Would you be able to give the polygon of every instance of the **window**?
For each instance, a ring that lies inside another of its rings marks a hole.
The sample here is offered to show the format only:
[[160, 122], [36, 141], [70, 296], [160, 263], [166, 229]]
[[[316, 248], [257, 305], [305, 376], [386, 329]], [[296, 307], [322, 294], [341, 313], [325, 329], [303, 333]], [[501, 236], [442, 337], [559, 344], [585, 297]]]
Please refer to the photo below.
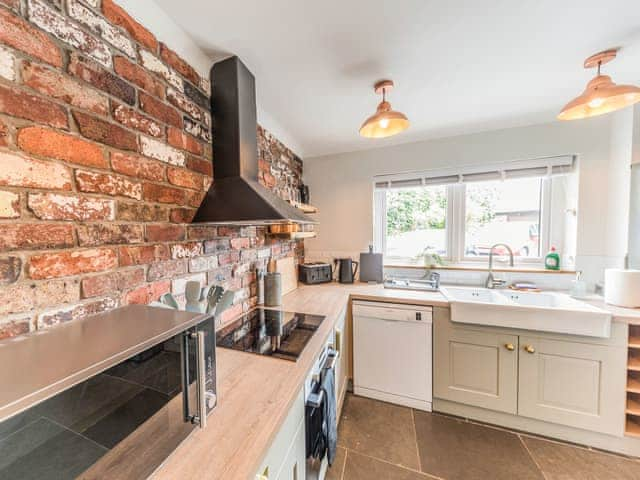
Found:
[[[376, 177], [374, 207], [374, 243], [377, 251], [384, 252], [386, 264], [409, 265], [422, 265], [441, 261], [454, 263], [486, 261], [492, 246], [501, 243], [508, 245], [513, 251], [516, 263], [540, 262], [551, 246], [556, 246], [562, 254], [572, 255], [575, 248], [575, 232], [567, 231], [575, 228], [575, 218], [576, 190], [575, 159], [570, 156], [525, 163], [518, 162], [494, 171], [452, 173], [448, 171], [413, 178], [409, 175], [381, 179]], [[496, 247], [496, 254], [507, 254], [506, 247]]]

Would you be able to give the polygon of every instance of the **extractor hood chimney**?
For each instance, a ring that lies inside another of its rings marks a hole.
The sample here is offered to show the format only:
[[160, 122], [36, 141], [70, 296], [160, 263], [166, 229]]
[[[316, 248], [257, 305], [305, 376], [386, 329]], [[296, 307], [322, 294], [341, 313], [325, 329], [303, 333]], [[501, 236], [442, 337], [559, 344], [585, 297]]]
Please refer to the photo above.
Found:
[[197, 223], [256, 225], [286, 223], [316, 223], [296, 208], [276, 195], [258, 182], [257, 119], [256, 109], [255, 78], [238, 57], [234, 56], [214, 64], [211, 70], [212, 95], [211, 99], [214, 137], [213, 141], [214, 181], [206, 195], [192, 222]]

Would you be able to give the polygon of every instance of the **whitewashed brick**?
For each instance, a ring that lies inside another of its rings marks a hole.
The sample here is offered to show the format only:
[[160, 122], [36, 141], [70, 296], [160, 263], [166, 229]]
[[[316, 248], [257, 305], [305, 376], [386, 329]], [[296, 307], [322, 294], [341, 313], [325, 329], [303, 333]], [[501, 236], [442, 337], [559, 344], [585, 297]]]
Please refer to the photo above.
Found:
[[171, 246], [171, 255], [173, 259], [188, 258], [194, 257], [202, 255], [203, 249], [203, 244], [198, 242], [199, 243], [178, 244]]
[[19, 207], [19, 195], [15, 193], [6, 191], [0, 191], [0, 218], [16, 218], [20, 216]]
[[202, 256], [191, 258], [189, 262], [189, 272], [204, 272], [212, 270], [218, 267], [218, 260], [217, 255], [212, 255], [210, 256]]
[[8, 50], [4, 48], [0, 47], [0, 76], [10, 81], [15, 81], [15, 56]]
[[211, 85], [210, 80], [202, 76], [200, 78], [200, 87], [209, 97], [211, 94]]
[[183, 91], [184, 87], [183, 82], [180, 76], [149, 51], [140, 49], [140, 59], [143, 66], [147, 69], [159, 75], [179, 91]]
[[195, 119], [199, 121], [204, 121], [204, 116], [203, 112], [201, 108], [180, 92], [179, 92], [172, 88], [167, 89], [167, 99], [175, 106], [179, 108], [190, 115]]
[[169, 146], [164, 143], [149, 137], [141, 136], [140, 139], [142, 154], [148, 157], [153, 158], [172, 165], [181, 166], [185, 166], [185, 154]]
[[82, 0], [83, 2], [84, 3], [89, 6], [94, 8], [98, 8], [100, 5], [100, 0]]
[[64, 42], [89, 55], [106, 67], [112, 67], [112, 58], [111, 53], [107, 45], [100, 40], [82, 30], [71, 22], [63, 15], [50, 7], [45, 3], [39, 0], [28, 0], [28, 17], [30, 21], [44, 30], [52, 34]]
[[207, 278], [205, 273], [200, 273], [191, 275], [177, 279], [172, 280], [171, 285], [172, 293], [176, 295], [180, 295], [185, 293], [186, 285], [187, 281], [198, 281], [202, 287], [206, 285]]
[[112, 45], [126, 54], [131, 58], [135, 58], [136, 52], [133, 42], [126, 36], [123, 31], [107, 22], [103, 17], [95, 13], [80, 3], [76, 0], [69, 0], [68, 5], [69, 15], [73, 18], [84, 24]]
[[206, 142], [210, 142], [212, 137], [208, 128], [190, 118], [185, 116], [184, 119], [184, 130], [192, 135], [205, 141]]

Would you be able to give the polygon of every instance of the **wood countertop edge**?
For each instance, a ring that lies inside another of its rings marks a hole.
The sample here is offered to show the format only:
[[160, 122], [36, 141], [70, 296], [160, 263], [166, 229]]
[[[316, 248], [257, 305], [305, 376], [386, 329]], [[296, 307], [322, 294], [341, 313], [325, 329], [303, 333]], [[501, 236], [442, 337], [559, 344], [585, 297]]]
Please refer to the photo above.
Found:
[[[218, 360], [219, 376], [219, 405], [209, 417], [207, 429], [194, 431], [151, 476], [154, 480], [179, 478], [188, 479], [210, 478], [215, 479], [252, 479], [260, 467], [262, 461], [294, 402], [315, 359], [320, 352], [345, 306], [352, 300], [362, 300], [431, 306], [449, 308], [449, 302], [440, 292], [416, 292], [384, 289], [382, 285], [355, 284], [349, 285], [326, 284], [311, 286], [302, 286], [285, 296], [281, 309], [314, 314], [322, 314], [327, 317], [297, 362], [293, 362], [228, 350], [219, 350]], [[630, 316], [623, 316], [619, 308], [615, 306], [616, 310], [611, 312], [614, 319], [640, 324], [640, 310], [633, 310]], [[229, 402], [248, 403], [246, 411]], [[257, 418], [247, 420], [251, 407], [258, 410], [254, 414]], [[241, 415], [245, 412], [244, 418], [231, 418], [230, 414]], [[255, 377], [244, 385], [241, 380]], [[601, 303], [595, 298], [594, 303]], [[606, 308], [603, 301], [601, 307]]]

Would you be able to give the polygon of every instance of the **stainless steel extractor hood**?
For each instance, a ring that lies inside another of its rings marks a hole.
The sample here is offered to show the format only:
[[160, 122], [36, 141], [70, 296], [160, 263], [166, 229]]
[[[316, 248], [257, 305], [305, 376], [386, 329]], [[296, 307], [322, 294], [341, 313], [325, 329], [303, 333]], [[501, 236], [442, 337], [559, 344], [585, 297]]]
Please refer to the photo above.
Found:
[[258, 182], [257, 120], [256, 107], [255, 78], [239, 58], [234, 56], [214, 64], [211, 70], [212, 98], [211, 99], [214, 130], [213, 151], [214, 167], [214, 182], [207, 193], [194, 218], [193, 223], [257, 225], [285, 223], [314, 224], [315, 222], [289, 203], [280, 198]]

